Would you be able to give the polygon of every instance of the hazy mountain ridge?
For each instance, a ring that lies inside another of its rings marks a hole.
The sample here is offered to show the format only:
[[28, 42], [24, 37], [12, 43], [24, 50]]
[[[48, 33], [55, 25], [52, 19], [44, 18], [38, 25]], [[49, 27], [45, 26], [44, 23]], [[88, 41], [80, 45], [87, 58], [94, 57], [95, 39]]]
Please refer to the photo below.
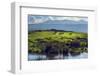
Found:
[[70, 31], [81, 32], [85, 32], [85, 34], [88, 30], [88, 21], [83, 19], [76, 20], [62, 19], [63, 20], [59, 19], [58, 20], [56, 19], [47, 19], [47, 21], [45, 17], [44, 19], [38, 18], [40, 19], [34, 19], [32, 23], [28, 23], [28, 31], [41, 30], [47, 30], [54, 29], [59, 30]]

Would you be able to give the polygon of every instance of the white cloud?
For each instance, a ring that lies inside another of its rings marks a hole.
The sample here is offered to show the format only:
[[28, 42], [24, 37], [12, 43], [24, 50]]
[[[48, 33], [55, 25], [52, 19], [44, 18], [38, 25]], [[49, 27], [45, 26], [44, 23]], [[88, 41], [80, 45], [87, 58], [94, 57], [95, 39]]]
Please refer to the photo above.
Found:
[[36, 24], [45, 22], [49, 19], [45, 18], [41, 17], [42, 18], [31, 17], [33, 18], [30, 22], [29, 20], [29, 24]]
[[55, 20], [54, 17], [50, 16], [48, 16], [48, 19], [53, 20]]
[[77, 21], [82, 20], [87, 21], [87, 18], [75, 17], [57, 17], [49, 16], [49, 19], [54, 20], [70, 20]]
[[48, 20], [44, 19], [34, 19], [32, 22], [32, 24], [36, 24], [46, 22]]
[[49, 16], [48, 18], [51, 20], [65, 20], [67, 18], [65, 17], [57, 17]]
[[29, 20], [29, 24], [37, 24], [45, 22], [49, 20], [70, 20], [77, 21], [82, 20], [87, 21], [88, 18], [75, 17], [59, 17], [55, 16], [57, 17], [51, 16], [39, 16], [39, 18], [38, 18], [34, 16], [30, 17], [33, 19], [30, 21]]

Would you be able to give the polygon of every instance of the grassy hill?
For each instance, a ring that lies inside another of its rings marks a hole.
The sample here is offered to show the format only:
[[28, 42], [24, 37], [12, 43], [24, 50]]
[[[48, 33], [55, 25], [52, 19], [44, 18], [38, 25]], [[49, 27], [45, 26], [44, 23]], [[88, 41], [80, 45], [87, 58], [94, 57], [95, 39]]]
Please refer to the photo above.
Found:
[[49, 56], [53, 56], [52, 57], [57, 54], [59, 53], [63, 53], [61, 54], [67, 55], [69, 51], [73, 57], [74, 56], [79, 54], [83, 52], [88, 52], [87, 49], [88, 45], [88, 41], [87, 37], [88, 37], [87, 33], [76, 32], [70, 31], [57, 30], [51, 29], [53, 30], [44, 30], [40, 31], [42, 30], [33, 31], [28, 33], [28, 52], [30, 53], [45, 54]]

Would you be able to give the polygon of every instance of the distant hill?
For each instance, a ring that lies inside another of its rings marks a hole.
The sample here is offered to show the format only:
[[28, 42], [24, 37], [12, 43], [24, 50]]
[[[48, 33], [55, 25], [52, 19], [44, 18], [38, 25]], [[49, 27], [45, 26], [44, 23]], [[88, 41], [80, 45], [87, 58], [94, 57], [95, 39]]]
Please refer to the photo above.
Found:
[[[38, 32], [45, 31], [49, 31], [60, 32], [72, 32], [74, 31], [69, 31], [61, 30], [53, 29], [50, 29], [46, 30], [33, 30], [33, 32], [37, 32], [40, 31]], [[32, 31], [31, 30], [31, 32], [32, 32]]]
[[61, 30], [70, 31], [81, 32], [85, 32], [85, 34], [88, 30], [88, 22], [83, 20], [76, 21], [70, 20], [49, 20], [47, 21], [42, 23], [36, 24], [28, 24], [28, 31], [40, 30], [44, 30], [57, 29], [56, 32], [58, 30], [63, 31]]

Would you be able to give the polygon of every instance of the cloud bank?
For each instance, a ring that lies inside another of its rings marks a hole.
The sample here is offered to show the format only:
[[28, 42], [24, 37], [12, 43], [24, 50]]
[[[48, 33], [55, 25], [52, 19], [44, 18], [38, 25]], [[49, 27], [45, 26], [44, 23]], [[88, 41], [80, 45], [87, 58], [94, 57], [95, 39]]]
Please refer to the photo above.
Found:
[[62, 21], [60, 20], [65, 20], [78, 21], [83, 21], [87, 22], [88, 20], [88, 18], [83, 17], [85, 18], [81, 17], [69, 17], [55, 16], [45, 16], [33, 15], [29, 15], [28, 18], [28, 24], [36, 24], [43, 23], [50, 20], [52, 21], [56, 20], [57, 22], [57, 20]]

